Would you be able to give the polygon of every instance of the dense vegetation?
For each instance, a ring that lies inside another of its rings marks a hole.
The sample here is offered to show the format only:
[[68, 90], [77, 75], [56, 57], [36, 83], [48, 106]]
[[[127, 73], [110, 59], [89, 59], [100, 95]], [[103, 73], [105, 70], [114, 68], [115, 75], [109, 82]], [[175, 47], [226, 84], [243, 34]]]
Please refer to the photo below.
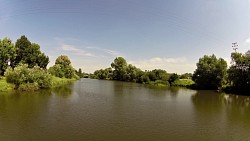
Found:
[[[49, 57], [40, 51], [40, 47], [38, 44], [30, 42], [27, 37], [21, 36], [14, 45], [11, 40], [7, 38], [0, 40], [0, 76], [5, 76], [5, 78], [1, 77], [1, 81], [2, 91], [5, 90], [13, 89], [13, 83], [15, 89], [24, 90], [35, 90], [39, 89], [46, 88], [56, 87], [56, 85], [64, 84], [72, 80], [69, 79], [77, 79], [79, 78], [76, 73], [76, 70], [72, 67], [70, 59], [64, 55], [59, 56], [56, 60], [55, 65], [48, 70], [46, 68], [49, 62]], [[4, 83], [5, 81], [12, 84]], [[55, 78], [59, 76], [61, 78]]]
[[235, 52], [231, 54], [232, 63], [229, 69], [225, 60], [221, 58], [218, 58], [214, 55], [209, 56], [205, 55], [201, 58], [199, 60], [197, 64], [197, 68], [192, 75], [191, 73], [187, 73], [180, 75], [175, 74], [177, 73], [167, 73], [165, 70], [157, 69], [149, 71], [143, 71], [136, 67], [132, 65], [127, 63], [125, 59], [121, 57], [115, 58], [114, 62], [111, 63], [111, 67], [109, 68], [97, 70], [89, 76], [92, 78], [98, 79], [115, 80], [133, 82], [148, 84], [171, 86], [176, 86], [187, 87], [197, 89], [222, 90], [228, 92], [243, 94], [247, 94], [247, 90], [249, 90], [250, 86], [250, 50], [244, 54]]
[[221, 88], [224, 83], [225, 85], [226, 80], [227, 70], [227, 64], [225, 60], [221, 58], [217, 59], [215, 55], [209, 56], [205, 55], [204, 57], [200, 58], [198, 63], [197, 64], [197, 68], [194, 73], [192, 78], [196, 84], [196, 87], [200, 89], [216, 89]]
[[176, 74], [167, 73], [165, 70], [157, 69], [150, 71], [143, 71], [140, 69], [130, 64], [127, 64], [126, 60], [125, 59], [121, 57], [117, 57], [111, 65], [111, 68], [109, 68], [97, 70], [89, 77], [93, 78], [98, 79], [115, 80], [131, 82], [134, 82], [146, 84], [165, 85], [169, 86], [170, 85], [176, 80], [180, 77]]
[[57, 77], [63, 78], [63, 77], [71, 79], [74, 78], [78, 78], [77, 73], [76, 75], [76, 71], [72, 66], [70, 59], [66, 55], [62, 55], [58, 57], [55, 62], [55, 65], [49, 68], [49, 73]]

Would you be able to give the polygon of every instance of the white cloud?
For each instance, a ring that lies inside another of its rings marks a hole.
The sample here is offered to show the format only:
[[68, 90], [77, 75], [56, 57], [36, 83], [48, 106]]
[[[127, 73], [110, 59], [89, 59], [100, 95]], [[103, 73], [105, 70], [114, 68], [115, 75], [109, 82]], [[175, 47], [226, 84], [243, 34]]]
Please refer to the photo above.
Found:
[[125, 56], [123, 55], [119, 52], [114, 50], [104, 49], [106, 48], [92, 47], [86, 47], [86, 49], [89, 49], [101, 51], [108, 54], [113, 56], [116, 57]]
[[62, 51], [66, 51], [71, 53], [75, 55], [85, 56], [90, 57], [95, 57], [95, 55], [93, 55], [93, 54], [82, 49], [79, 49], [72, 45], [64, 44], [62, 44], [60, 48]]
[[195, 63], [192, 63], [188, 62], [186, 58], [164, 58], [156, 57], [154, 58], [153, 58], [145, 60], [129, 61], [128, 63], [133, 65], [144, 70], [162, 69], [166, 70], [167, 72], [174, 73], [182, 74], [183, 73], [189, 72], [193, 73], [196, 67]]

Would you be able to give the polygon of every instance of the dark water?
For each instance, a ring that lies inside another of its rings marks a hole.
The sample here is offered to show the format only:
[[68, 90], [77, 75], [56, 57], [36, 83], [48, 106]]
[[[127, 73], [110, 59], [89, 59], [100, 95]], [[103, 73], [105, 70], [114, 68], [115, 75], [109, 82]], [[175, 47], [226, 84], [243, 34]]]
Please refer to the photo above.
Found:
[[70, 85], [52, 90], [42, 91], [30, 93], [0, 94], [0, 141], [42, 141], [46, 140], [50, 141], [81, 141], [85, 140], [94, 141], [141, 141], [192, 140], [202, 141], [207, 140], [218, 140], [222, 141], [241, 140], [250, 140], [250, 97], [220, 94], [210, 91], [198, 91], [174, 88], [169, 89], [148, 87], [139, 84], [110, 81], [103, 81], [97, 80], [83, 79]]

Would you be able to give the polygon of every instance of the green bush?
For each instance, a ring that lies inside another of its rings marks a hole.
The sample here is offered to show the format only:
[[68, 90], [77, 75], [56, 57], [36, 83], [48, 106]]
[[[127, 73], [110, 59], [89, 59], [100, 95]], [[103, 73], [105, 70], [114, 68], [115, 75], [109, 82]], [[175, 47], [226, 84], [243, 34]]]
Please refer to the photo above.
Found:
[[49, 88], [53, 85], [51, 84], [52, 78], [52, 76], [45, 70], [37, 66], [36, 66], [33, 68], [28, 68], [28, 65], [26, 64], [21, 64], [14, 68], [15, 69], [8, 68], [5, 73], [6, 81], [15, 85], [15, 86], [18, 90], [19, 88], [23, 90], [27, 89], [28, 90], [32, 89], [45, 88]]
[[189, 79], [179, 79], [175, 81], [172, 83], [172, 86], [186, 87], [189, 87], [195, 84], [195, 82], [193, 80]]

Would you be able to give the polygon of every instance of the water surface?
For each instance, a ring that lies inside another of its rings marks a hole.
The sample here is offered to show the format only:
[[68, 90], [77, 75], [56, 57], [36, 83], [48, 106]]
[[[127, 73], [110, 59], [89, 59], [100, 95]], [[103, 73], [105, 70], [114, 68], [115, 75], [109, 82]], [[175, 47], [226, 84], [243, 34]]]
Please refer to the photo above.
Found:
[[141, 140], [145, 141], [188, 140], [221, 140], [250, 140], [250, 97], [242, 96], [220, 94], [212, 91], [197, 91], [179, 88], [165, 88], [149, 87], [140, 84], [123, 82], [82, 79], [70, 85], [52, 90], [46, 90], [34, 92], [12, 93], [13, 94], [0, 93], [0, 140], [7, 141], [25, 141], [29, 140], [42, 141], [46, 140], [75, 141], [89, 140], [92, 141], [126, 141]]

